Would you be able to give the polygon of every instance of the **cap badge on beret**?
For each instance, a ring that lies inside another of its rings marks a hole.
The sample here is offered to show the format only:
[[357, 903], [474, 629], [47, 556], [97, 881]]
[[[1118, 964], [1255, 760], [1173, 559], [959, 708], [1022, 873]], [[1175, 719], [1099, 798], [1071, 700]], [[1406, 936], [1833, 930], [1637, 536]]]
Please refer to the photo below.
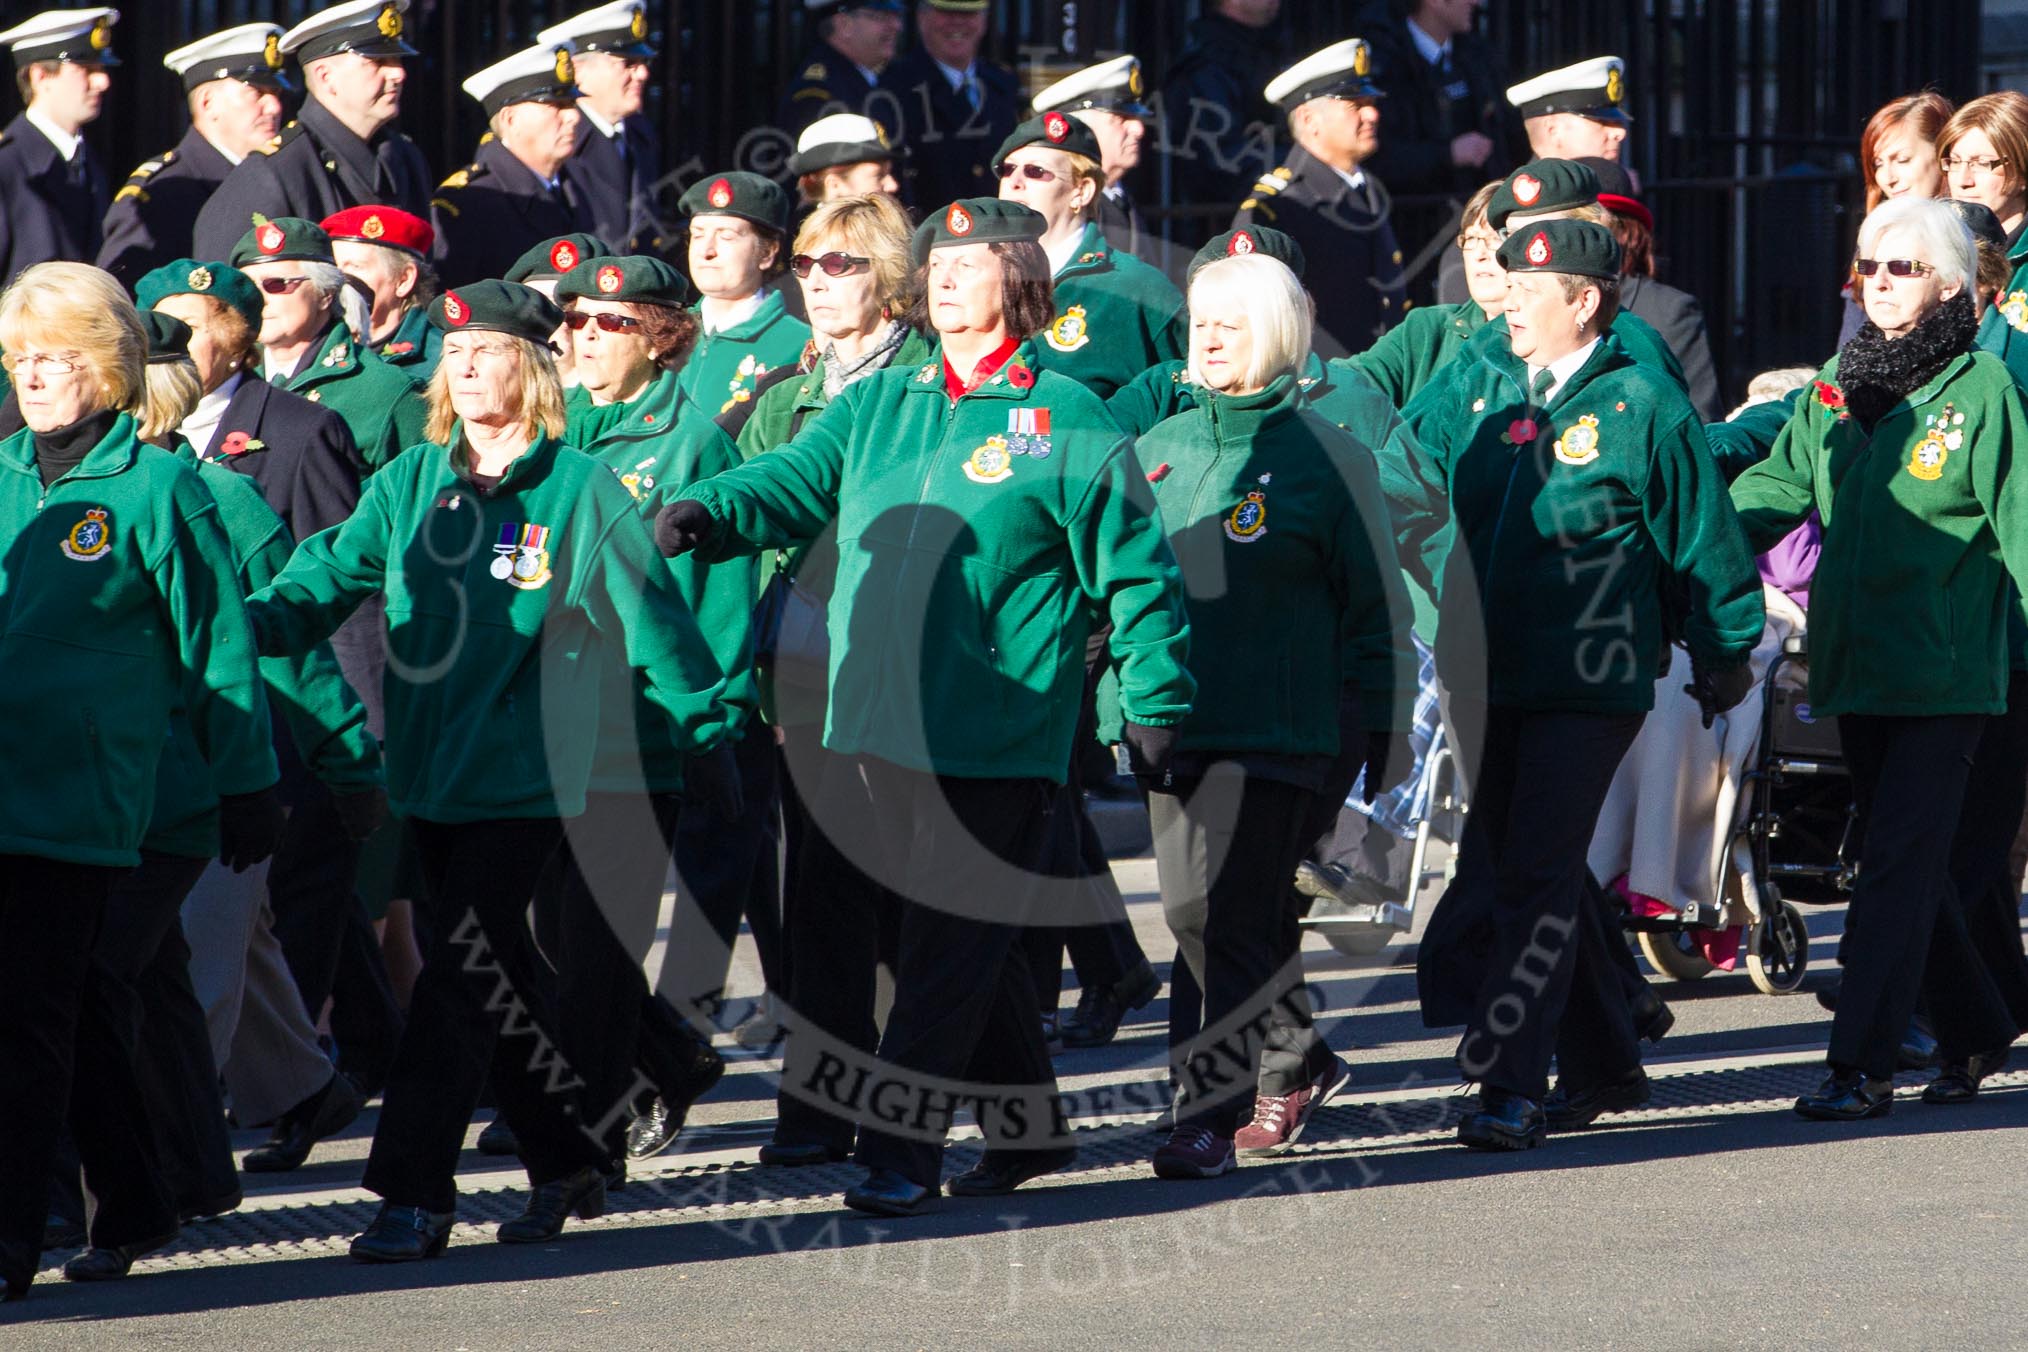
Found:
[[1516, 202], [1524, 206], [1531, 206], [1538, 201], [1543, 190], [1543, 184], [1541, 180], [1524, 172], [1515, 178], [1512, 191]]
[[468, 322], [470, 311], [454, 291], [447, 291], [443, 298], [443, 310], [446, 320], [454, 326], [461, 326]]
[[1608, 102], [1615, 105], [1620, 104], [1623, 93], [1623, 77], [1620, 69], [1616, 66], [1608, 70], [1605, 88], [1605, 96]]
[[950, 235], [962, 237], [970, 234], [974, 227], [974, 220], [961, 204], [955, 202], [947, 209], [945, 225]]
[[552, 248], [550, 254], [551, 265], [560, 273], [569, 271], [575, 267], [580, 260], [576, 248], [569, 240], [565, 239], [557, 242]]
[[629, 29], [631, 37], [638, 41], [644, 39], [647, 35], [647, 23], [643, 10], [637, 8], [634, 12]]
[[1525, 255], [1528, 262], [1538, 268], [1550, 263], [1553, 255], [1546, 233], [1538, 231], [1526, 246]]
[[1064, 113], [1051, 111], [1044, 115], [1043, 124], [1044, 134], [1050, 142], [1059, 144], [1066, 140], [1070, 132], [1070, 121]]
[[105, 51], [111, 46], [111, 25], [108, 18], [102, 16], [94, 24], [89, 35], [89, 45], [96, 51]]
[[377, 21], [377, 27], [382, 36], [390, 40], [399, 39], [403, 31], [403, 21], [399, 7], [393, 4], [384, 5]]
[[1242, 230], [1234, 233], [1227, 250], [1229, 256], [1238, 256], [1251, 254], [1255, 252], [1257, 248], [1256, 240], [1247, 232]]
[[385, 226], [381, 217], [376, 214], [367, 217], [361, 225], [360, 233], [363, 238], [370, 239], [379, 239], [385, 234]]
[[187, 275], [186, 284], [191, 291], [200, 293], [208, 291], [213, 284], [214, 278], [212, 273], [207, 267], [199, 266], [192, 269]]
[[622, 273], [617, 266], [608, 265], [599, 269], [596, 280], [597, 288], [603, 293], [611, 294], [619, 291], [623, 284]]
[[284, 246], [286, 239], [284, 231], [277, 225], [270, 223], [263, 226], [256, 235], [256, 245], [263, 254], [273, 254], [279, 252]]
[[707, 194], [707, 199], [710, 205], [716, 208], [723, 209], [731, 205], [734, 198], [733, 187], [727, 179], [719, 178], [712, 183]]
[[283, 58], [280, 48], [280, 34], [270, 33], [267, 38], [263, 54], [263, 61], [270, 70], [280, 70], [283, 65]]
[[557, 47], [555, 54], [555, 77], [559, 84], [569, 84], [574, 83], [575, 78], [571, 52], [568, 47]]

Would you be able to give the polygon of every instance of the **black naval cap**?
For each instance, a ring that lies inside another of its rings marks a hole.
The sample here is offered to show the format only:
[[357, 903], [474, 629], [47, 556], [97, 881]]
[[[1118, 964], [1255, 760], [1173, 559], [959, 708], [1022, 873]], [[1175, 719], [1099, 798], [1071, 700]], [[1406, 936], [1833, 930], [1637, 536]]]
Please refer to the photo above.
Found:
[[208, 296], [240, 314], [257, 333], [262, 319], [263, 303], [259, 289], [245, 273], [222, 262], [206, 262], [182, 257], [142, 275], [135, 284], [136, 303], [143, 311], [150, 310], [164, 298], [185, 294]]
[[1306, 257], [1301, 245], [1292, 237], [1278, 230], [1250, 224], [1214, 237], [1199, 250], [1188, 267], [1187, 277], [1192, 278], [1204, 267], [1223, 258], [1258, 254], [1273, 258], [1287, 266], [1300, 282], [1306, 271]]
[[1516, 214], [1531, 215], [1570, 210], [1597, 203], [1600, 190], [1599, 180], [1591, 168], [1577, 161], [1558, 159], [1540, 159], [1516, 169], [1500, 186], [1489, 201], [1487, 211], [1488, 223], [1496, 230], [1505, 229], [1508, 216]]
[[660, 258], [642, 254], [588, 259], [558, 279], [555, 297], [621, 301], [681, 308], [691, 304], [691, 287], [681, 272]]
[[576, 232], [542, 241], [525, 251], [505, 273], [504, 279], [510, 282], [553, 281], [568, 273], [587, 259], [610, 256], [613, 250], [601, 239], [589, 233]]
[[688, 217], [713, 214], [737, 217], [781, 233], [786, 233], [789, 223], [789, 199], [781, 186], [770, 179], [754, 173], [735, 171], [713, 175], [694, 183], [679, 199], [679, 211]]
[[1620, 246], [1609, 228], [1586, 221], [1563, 219], [1533, 223], [1506, 239], [1498, 251], [1498, 259], [1508, 272], [1541, 272], [1614, 279], [1620, 276], [1622, 257]]
[[1031, 145], [1040, 145], [1085, 157], [1095, 163], [1102, 161], [1102, 153], [1096, 134], [1089, 126], [1061, 111], [1051, 109], [1019, 125], [1002, 143], [996, 152], [992, 162], [995, 172], [1013, 151]]
[[403, 39], [405, 24], [404, 17], [411, 0], [349, 0], [317, 13], [289, 30], [280, 41], [281, 51], [303, 63], [348, 52], [374, 58], [398, 58], [418, 55]]
[[150, 364], [174, 362], [188, 358], [188, 344], [193, 332], [184, 321], [152, 309], [142, 311], [139, 316], [146, 338], [146, 362]]
[[50, 10], [33, 16], [0, 33], [0, 44], [9, 47], [17, 71], [37, 62], [64, 62], [111, 67], [120, 64], [112, 50], [112, 27], [119, 19], [120, 11], [110, 6], [71, 10]]
[[562, 310], [539, 291], [522, 284], [496, 280], [480, 280], [443, 293], [428, 307], [427, 322], [445, 333], [467, 331], [504, 333], [546, 347], [562, 320]]
[[254, 225], [234, 246], [228, 261], [235, 269], [264, 262], [298, 261], [334, 263], [334, 256], [330, 237], [318, 223], [302, 218], [284, 217], [271, 220], [257, 219]]
[[231, 79], [277, 91], [289, 89], [280, 42], [284, 30], [275, 23], [249, 23], [216, 33], [171, 51], [163, 59], [163, 65], [181, 78], [186, 93], [214, 80]]
[[615, 0], [538, 31], [535, 41], [545, 44], [572, 43], [579, 54], [604, 53], [634, 59], [650, 59], [658, 54], [651, 40], [643, 0]]
[[1021, 203], [997, 198], [969, 198], [953, 202], [942, 212], [927, 219], [917, 228], [912, 241], [913, 263], [919, 267], [926, 265], [929, 253], [933, 248], [976, 243], [1012, 243], [1040, 241], [1048, 223], [1042, 214]]

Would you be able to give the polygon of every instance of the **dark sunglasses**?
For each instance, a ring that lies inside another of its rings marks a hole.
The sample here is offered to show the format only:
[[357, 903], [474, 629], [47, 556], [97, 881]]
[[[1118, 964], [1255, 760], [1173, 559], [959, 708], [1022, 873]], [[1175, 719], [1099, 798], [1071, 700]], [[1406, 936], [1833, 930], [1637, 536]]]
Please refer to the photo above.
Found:
[[609, 333], [625, 332], [640, 327], [641, 321], [634, 317], [606, 312], [595, 314], [573, 310], [564, 312], [563, 321], [571, 330], [576, 331], [595, 321], [600, 329]]
[[1031, 181], [1042, 182], [1054, 182], [1058, 176], [1055, 172], [1036, 164], [1022, 164], [1002, 163], [995, 171], [998, 178], [1005, 181], [1018, 173]]
[[1870, 277], [1884, 267], [1889, 275], [1900, 278], [1928, 275], [1936, 270], [1933, 265], [1915, 260], [1903, 259], [1880, 260], [1863, 258], [1856, 258], [1853, 263], [1853, 272], [1860, 276]]
[[283, 278], [270, 277], [260, 280], [260, 286], [263, 291], [272, 295], [283, 295], [290, 294], [308, 279], [303, 277]]
[[808, 277], [813, 268], [819, 268], [829, 277], [839, 277], [861, 273], [869, 270], [871, 260], [866, 257], [848, 255], [841, 252], [831, 251], [815, 257], [805, 254], [795, 254], [790, 261], [791, 270], [799, 279]]

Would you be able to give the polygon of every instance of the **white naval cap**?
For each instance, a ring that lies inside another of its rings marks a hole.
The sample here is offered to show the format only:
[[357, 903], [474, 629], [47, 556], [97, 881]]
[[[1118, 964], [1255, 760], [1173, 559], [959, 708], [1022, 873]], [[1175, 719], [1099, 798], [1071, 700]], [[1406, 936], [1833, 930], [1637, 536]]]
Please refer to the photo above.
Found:
[[489, 117], [512, 103], [531, 101], [572, 103], [578, 96], [570, 41], [541, 43], [503, 59], [466, 78], [461, 85], [462, 90], [481, 103]]
[[649, 58], [658, 54], [650, 40], [644, 0], [615, 0], [538, 31], [536, 42], [552, 44], [567, 41], [573, 43], [577, 54], [602, 52], [627, 57]]
[[1336, 42], [1301, 60], [1271, 81], [1263, 92], [1267, 100], [1288, 111], [1320, 97], [1363, 98], [1383, 98], [1383, 92], [1368, 80], [1371, 61], [1370, 47], [1366, 40], [1354, 37]]
[[895, 152], [883, 127], [871, 118], [854, 113], [838, 113], [819, 118], [802, 133], [788, 165], [790, 173], [798, 177], [841, 165], [893, 160]]
[[1571, 113], [1600, 121], [1627, 123], [1633, 121], [1624, 110], [1624, 63], [1618, 56], [1605, 56], [1573, 64], [1535, 77], [1510, 87], [1505, 94], [1524, 118], [1557, 113]]
[[280, 41], [281, 51], [303, 63], [347, 52], [373, 57], [404, 57], [418, 54], [403, 41], [404, 17], [411, 0], [349, 0], [316, 13], [287, 31]]
[[288, 87], [280, 41], [284, 30], [277, 24], [258, 22], [230, 28], [171, 51], [163, 57], [163, 65], [182, 78], [186, 91], [213, 80], [232, 79], [274, 88]]
[[1037, 113], [1058, 109], [1068, 112], [1094, 109], [1114, 112], [1126, 117], [1149, 118], [1153, 112], [1142, 101], [1145, 88], [1140, 62], [1130, 54], [1075, 71], [1043, 89], [1033, 97], [1032, 106]]
[[118, 20], [121, 12], [108, 6], [82, 9], [56, 10], [42, 12], [0, 33], [0, 45], [9, 46], [17, 69], [36, 62], [67, 61], [113, 66], [119, 64], [111, 49], [111, 28]]

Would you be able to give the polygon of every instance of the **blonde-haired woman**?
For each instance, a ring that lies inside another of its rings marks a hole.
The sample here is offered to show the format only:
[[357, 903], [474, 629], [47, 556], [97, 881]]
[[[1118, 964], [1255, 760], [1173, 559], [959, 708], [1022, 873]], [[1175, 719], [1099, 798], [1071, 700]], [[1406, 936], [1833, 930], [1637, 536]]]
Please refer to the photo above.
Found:
[[2014, 90], [2001, 90], [1974, 98], [1953, 112], [1936, 139], [1936, 149], [1952, 199], [1978, 202], [1992, 211], [2007, 236], [2009, 257], [2015, 269], [2003, 301], [2014, 292], [2028, 289], [2028, 231], [2023, 228], [2028, 222], [2028, 97]]
[[1200, 1050], [1250, 1024], [1265, 1026], [1251, 1120], [1245, 1097], [1182, 1076], [1175, 1127], [1152, 1161], [1162, 1178], [1210, 1178], [1234, 1167], [1236, 1153], [1274, 1155], [1289, 1148], [1313, 1113], [1344, 1081], [1345, 1069], [1311, 1029], [1297, 954], [1300, 940], [1289, 881], [1316, 835], [1320, 801], [1334, 813], [1357, 771], [1365, 769], [1369, 797], [1406, 771], [1410, 758], [1398, 744], [1395, 695], [1412, 673], [1408, 603], [1390, 541], [1387, 510], [1372, 453], [1308, 406], [1297, 378], [1311, 350], [1312, 308], [1301, 284], [1283, 263], [1258, 253], [1211, 262], [1190, 283], [1191, 378], [1206, 392], [1196, 408], [1160, 423], [1137, 444], [1189, 591], [1196, 696], [1167, 776], [1146, 782], [1163, 902], [1181, 956], [1203, 993], [1202, 1031], [1170, 1050], [1178, 1067], [1200, 1062]]
[[24, 1297], [39, 1264], [55, 1147], [67, 1118], [98, 1206], [90, 1224], [91, 1247], [65, 1269], [75, 1279], [124, 1276], [134, 1257], [174, 1238], [178, 1216], [159, 1175], [136, 1084], [132, 988], [101, 965], [95, 948], [115, 881], [139, 863], [164, 729], [180, 704], [220, 791], [223, 855], [238, 868], [267, 856], [280, 825], [267, 711], [231, 557], [211, 498], [188, 468], [137, 438], [132, 411], [142, 397], [145, 338], [137, 312], [110, 275], [83, 264], [49, 263], [26, 270], [0, 299], [0, 343], [26, 426], [0, 445], [0, 535], [9, 541], [0, 608], [10, 618], [0, 650], [0, 718], [9, 729], [8, 773], [0, 783], [0, 1103], [0, 1301]]
[[604, 1205], [603, 1157], [565, 1083], [525, 916], [536, 881], [562, 837], [561, 819], [583, 813], [596, 725], [600, 645], [622, 643], [650, 698], [669, 712], [679, 749], [707, 746], [718, 733], [720, 675], [626, 491], [602, 464], [562, 444], [564, 398], [546, 343], [562, 319], [554, 303], [524, 285], [487, 281], [444, 293], [429, 314], [446, 336], [430, 389], [427, 442], [410, 448], [368, 481], [358, 509], [344, 525], [304, 542], [283, 572], [250, 602], [264, 653], [301, 653], [331, 633], [368, 595], [385, 591], [391, 640], [384, 693], [389, 796], [413, 834], [424, 879], [431, 940], [390, 1077], [364, 1184], [386, 1203], [351, 1251], [362, 1261], [407, 1261], [441, 1253], [453, 1218], [457, 1156], [483, 1085], [489, 1081], [535, 1187], [526, 1214], [499, 1229], [503, 1243], [551, 1240], [569, 1215], [596, 1216]]
[[1061, 112], [1050, 110], [1023, 124], [1000, 146], [994, 162], [1002, 199], [1021, 203], [1041, 213], [1047, 222], [1041, 243], [1051, 267], [1056, 297], [1055, 321], [1037, 336], [1036, 353], [1041, 365], [1077, 379], [1104, 400], [1151, 366], [1181, 356], [1185, 346], [1183, 297], [1158, 270], [1123, 251], [1114, 251], [1097, 224], [1097, 201], [1105, 185], [1101, 146], [1090, 126]]

